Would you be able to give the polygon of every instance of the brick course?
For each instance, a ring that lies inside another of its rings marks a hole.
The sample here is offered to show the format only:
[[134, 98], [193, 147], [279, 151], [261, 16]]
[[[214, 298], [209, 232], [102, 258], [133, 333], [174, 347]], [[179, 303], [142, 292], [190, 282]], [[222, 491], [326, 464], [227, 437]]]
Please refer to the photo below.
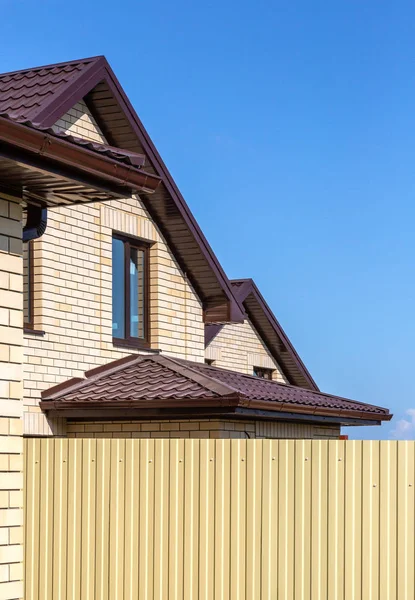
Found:
[[188, 420], [130, 421], [111, 422], [99, 421], [93, 423], [71, 422], [67, 424], [67, 436], [77, 438], [167, 438], [172, 439], [181, 438], [204, 439], [261, 439], [265, 438], [276, 439], [296, 439], [300, 438], [309, 439], [338, 439], [341, 427], [335, 426], [306, 425], [289, 423], [246, 420], [233, 420], [207, 419], [205, 420]]
[[22, 368], [23, 324], [23, 276], [21, 207], [16, 199], [2, 195], [0, 199], [0, 295], [0, 599], [23, 598], [22, 571], [23, 549], [22, 543], [23, 523], [23, 436]]

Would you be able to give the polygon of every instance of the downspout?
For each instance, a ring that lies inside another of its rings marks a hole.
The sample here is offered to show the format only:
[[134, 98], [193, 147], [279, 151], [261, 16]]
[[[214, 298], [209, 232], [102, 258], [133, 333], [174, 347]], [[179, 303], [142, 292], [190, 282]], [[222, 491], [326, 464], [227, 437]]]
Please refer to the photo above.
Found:
[[27, 204], [27, 217], [26, 224], [23, 229], [23, 242], [28, 242], [35, 239], [40, 238], [44, 233], [46, 229], [47, 225], [47, 208], [38, 206], [31, 204]]

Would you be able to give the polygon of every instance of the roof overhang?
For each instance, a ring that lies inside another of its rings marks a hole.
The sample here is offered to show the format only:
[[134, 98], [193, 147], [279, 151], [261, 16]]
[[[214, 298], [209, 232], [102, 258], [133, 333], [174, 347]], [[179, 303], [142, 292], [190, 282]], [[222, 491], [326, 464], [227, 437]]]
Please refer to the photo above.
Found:
[[62, 137], [38, 129], [31, 125], [20, 123], [0, 114], [0, 184], [3, 189], [13, 195], [24, 198], [28, 202], [40, 203], [46, 206], [58, 206], [109, 200], [140, 192], [153, 193], [160, 183], [160, 178], [156, 176], [67, 140]]
[[271, 420], [343, 425], [380, 425], [383, 421], [392, 419], [392, 414], [385, 418], [379, 419], [379, 415], [372, 415], [363, 417], [356, 411], [343, 411], [331, 410], [308, 411], [297, 405], [284, 404], [283, 406], [270, 408], [270, 402], [239, 400], [235, 397], [230, 397], [219, 401], [209, 398], [196, 401], [184, 398], [180, 400], [163, 399], [156, 401], [141, 401], [122, 402], [118, 401], [103, 403], [79, 402], [67, 403], [46, 400], [40, 402], [41, 409], [51, 415], [69, 418], [85, 418], [99, 420], [106, 420], [130, 418], [147, 419], [216, 418], [220, 415], [227, 418], [247, 418], [263, 420]]
[[347, 417], [314, 415], [306, 415], [296, 412], [283, 411], [279, 412], [239, 407], [191, 407], [187, 406], [183, 408], [176, 407], [172, 408], [165, 407], [161, 408], [115, 407], [82, 407], [76, 406], [68, 407], [64, 410], [51, 406], [47, 408], [44, 404], [43, 409], [51, 417], [63, 417], [69, 420], [98, 421], [135, 420], [146, 420], [221, 419], [271, 421], [291, 422], [301, 424], [311, 424], [325, 426], [335, 425], [344, 426], [379, 426], [383, 422], [378, 419], [367, 419]]
[[82, 415], [87, 418], [110, 419], [117, 415], [120, 419], [128, 415], [137, 418], [172, 418], [185, 412], [195, 418], [216, 414], [249, 415], [253, 418], [301, 421], [355, 425], [359, 423], [374, 424], [389, 420], [393, 417], [386, 409], [342, 398], [261, 379], [240, 373], [161, 355], [131, 355], [86, 372], [84, 378], [75, 378], [43, 391], [40, 406], [42, 410], [70, 418]]
[[[231, 280], [236, 299], [242, 304], [250, 321], [276, 361], [281, 367], [289, 383], [307, 389], [318, 391], [318, 386], [307, 369], [294, 347], [252, 279]], [[205, 345], [207, 346], [221, 330], [224, 325], [211, 324], [206, 327], [205, 334]]]

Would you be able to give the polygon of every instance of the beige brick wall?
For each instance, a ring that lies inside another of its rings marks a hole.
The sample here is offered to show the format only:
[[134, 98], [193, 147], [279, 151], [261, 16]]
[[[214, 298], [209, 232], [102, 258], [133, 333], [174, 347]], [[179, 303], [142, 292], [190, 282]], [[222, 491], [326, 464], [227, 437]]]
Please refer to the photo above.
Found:
[[[154, 242], [150, 250], [150, 305], [151, 347], [174, 356], [202, 362], [204, 358], [204, 331], [202, 305], [184, 276], [159, 231], [147, 213], [139, 198], [127, 198], [122, 200], [49, 210], [47, 231], [42, 238], [34, 242], [35, 287], [34, 292], [34, 328], [45, 332], [43, 336], [25, 334], [24, 400], [25, 410], [25, 433], [35, 435], [63, 434], [62, 423], [48, 422], [38, 407], [41, 391], [70, 378], [83, 376], [84, 371], [135, 352], [114, 347], [112, 341], [112, 231], [115, 230]], [[70, 126], [77, 127], [76, 134], [95, 139], [85, 125], [89, 120], [81, 115]], [[73, 110], [59, 124], [71, 121]]]
[[0, 195], [0, 598], [3, 600], [23, 598], [23, 509], [23, 440], [22, 433], [23, 397], [22, 376], [23, 344], [23, 276], [21, 206], [12, 198]]
[[77, 422], [70, 422], [67, 426], [68, 437], [85, 438], [184, 438], [200, 439], [211, 438], [230, 439], [252, 439], [256, 438], [289, 439], [338, 439], [340, 432], [340, 426], [319, 426], [306, 424], [245, 420], [228, 420], [212, 419], [210, 420], [164, 420], [111, 422], [99, 421], [91, 423]]
[[84, 101], [80, 101], [65, 115], [55, 124], [54, 129], [64, 131], [71, 134], [76, 137], [88, 139], [95, 142], [105, 143], [106, 141], [94, 118], [91, 114]]
[[256, 438], [285, 439], [338, 439], [340, 435], [340, 426], [336, 425], [326, 426], [307, 424], [284, 422], [256, 421]]
[[226, 324], [215, 337], [207, 347], [205, 353], [206, 358], [213, 360], [215, 366], [240, 372], [252, 375], [254, 367], [261, 367], [273, 369], [273, 379], [284, 383], [288, 383], [280, 367], [271, 355], [251, 323], [248, 320], [241, 324]]

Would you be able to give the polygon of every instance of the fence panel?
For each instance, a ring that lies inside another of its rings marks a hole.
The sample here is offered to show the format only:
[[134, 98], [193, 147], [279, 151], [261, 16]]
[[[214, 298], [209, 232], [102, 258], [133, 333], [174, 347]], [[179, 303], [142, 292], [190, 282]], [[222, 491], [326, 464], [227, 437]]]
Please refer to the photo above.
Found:
[[25, 599], [36, 600], [414, 600], [415, 482], [415, 442], [275, 440], [44, 439], [25, 439]]

